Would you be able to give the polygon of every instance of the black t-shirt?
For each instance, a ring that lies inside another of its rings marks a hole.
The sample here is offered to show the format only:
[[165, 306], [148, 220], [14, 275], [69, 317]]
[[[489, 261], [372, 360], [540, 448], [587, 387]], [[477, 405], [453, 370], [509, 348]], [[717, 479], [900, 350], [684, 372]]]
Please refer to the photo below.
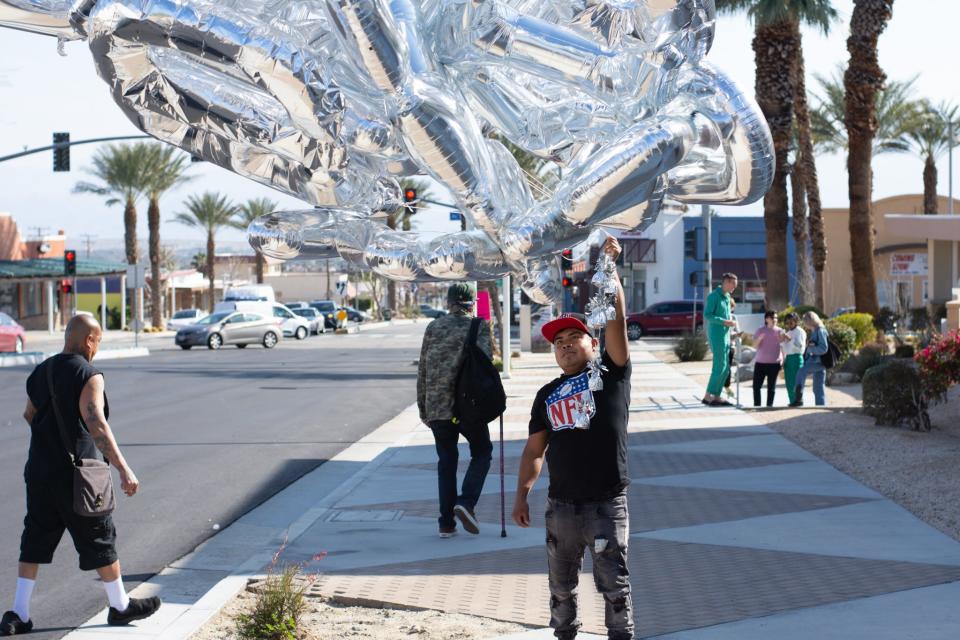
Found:
[[[31, 425], [31, 438], [29, 452], [24, 474], [27, 480], [47, 480], [53, 477], [68, 477], [72, 470], [59, 430], [55, 413], [51, 404], [46, 367], [53, 367], [53, 383], [66, 430], [74, 446], [75, 455], [79, 458], [102, 459], [82, 419], [79, 404], [82, 389], [91, 377], [102, 374], [83, 357], [75, 354], [58, 354], [38, 365], [28, 378], [26, 385], [28, 397], [37, 411]], [[104, 393], [105, 407], [105, 417], [109, 417], [109, 407]]]
[[[587, 369], [576, 375], [563, 375], [544, 386], [538, 393], [534, 402], [529, 429], [530, 435], [545, 430], [549, 431], [546, 459], [550, 478], [549, 493], [550, 498], [580, 502], [603, 500], [618, 494], [630, 483], [627, 462], [627, 428], [628, 424], [632, 366], [629, 360], [624, 367], [617, 366], [604, 350], [601, 360], [608, 370], [602, 373], [603, 389], [594, 393], [589, 390]], [[577, 428], [577, 414], [592, 394], [595, 412], [589, 422], [589, 429]]]

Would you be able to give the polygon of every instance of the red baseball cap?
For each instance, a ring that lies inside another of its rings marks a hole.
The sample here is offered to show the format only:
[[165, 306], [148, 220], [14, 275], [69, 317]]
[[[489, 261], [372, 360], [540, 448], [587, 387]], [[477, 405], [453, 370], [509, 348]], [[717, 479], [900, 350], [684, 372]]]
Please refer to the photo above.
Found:
[[563, 315], [558, 318], [547, 323], [543, 326], [541, 332], [544, 338], [553, 344], [556, 334], [563, 330], [572, 328], [583, 332], [593, 337], [591, 332], [585, 324], [578, 317], [571, 315]]

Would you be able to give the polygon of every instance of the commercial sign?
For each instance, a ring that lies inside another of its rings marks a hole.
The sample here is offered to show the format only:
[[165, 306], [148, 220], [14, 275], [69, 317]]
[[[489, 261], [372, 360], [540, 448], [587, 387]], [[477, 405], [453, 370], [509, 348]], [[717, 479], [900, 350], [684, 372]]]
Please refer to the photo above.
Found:
[[763, 286], [757, 285], [748, 285], [744, 287], [744, 301], [763, 301], [765, 298], [765, 291]]
[[927, 254], [923, 253], [893, 253], [891, 256], [891, 263], [890, 274], [892, 277], [903, 276], [928, 276]]

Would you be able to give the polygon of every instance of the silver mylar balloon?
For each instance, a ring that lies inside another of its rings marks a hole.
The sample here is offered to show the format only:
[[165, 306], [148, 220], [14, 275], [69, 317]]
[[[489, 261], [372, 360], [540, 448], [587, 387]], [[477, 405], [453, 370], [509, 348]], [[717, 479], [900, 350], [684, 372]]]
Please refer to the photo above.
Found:
[[[561, 293], [555, 253], [583, 241], [597, 228], [641, 230], [653, 222], [666, 198], [688, 203], [746, 204], [762, 198], [773, 177], [773, 150], [768, 128], [755, 102], [704, 60], [715, 38], [714, 0], [170, 0], [0, 0], [0, 25], [89, 43], [98, 71], [127, 117], [140, 129], [191, 154], [317, 206], [312, 209], [272, 214], [250, 225], [249, 241], [260, 252], [281, 259], [337, 256], [398, 281], [487, 279], [514, 272], [536, 302], [556, 300]], [[448, 189], [472, 230], [436, 236], [387, 229], [383, 216], [402, 204], [396, 177], [429, 174]], [[564, 167], [562, 180], [532, 192], [517, 160], [495, 137]], [[592, 309], [599, 320], [610, 315], [605, 304]]]

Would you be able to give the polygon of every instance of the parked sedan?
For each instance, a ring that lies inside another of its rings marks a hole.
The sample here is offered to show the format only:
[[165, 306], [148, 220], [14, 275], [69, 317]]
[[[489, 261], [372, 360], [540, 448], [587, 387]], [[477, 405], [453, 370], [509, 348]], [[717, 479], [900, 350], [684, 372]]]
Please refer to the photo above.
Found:
[[326, 328], [337, 329], [337, 321], [335, 315], [338, 309], [338, 308], [335, 302], [331, 300], [315, 300], [310, 302], [310, 306], [318, 311], [324, 318]]
[[443, 316], [447, 314], [447, 311], [440, 309], [434, 308], [427, 304], [420, 304], [419, 308], [421, 315], [430, 318], [435, 318]]
[[0, 311], [0, 352], [8, 352], [23, 353], [25, 345], [25, 331], [23, 327], [10, 316]]
[[[636, 340], [644, 335], [652, 333], [681, 332], [693, 330], [695, 321], [697, 331], [702, 327], [703, 319], [703, 308], [701, 302], [687, 301], [680, 300], [653, 304], [640, 313], [629, 314], [627, 318], [627, 328], [629, 340]], [[694, 313], [696, 317], [694, 322]]]
[[173, 317], [166, 323], [166, 330], [175, 331], [183, 327], [194, 324], [208, 315], [206, 312], [199, 309], [184, 309], [174, 313]]
[[294, 337], [299, 340], [307, 339], [311, 332], [311, 321], [298, 315], [284, 305], [277, 303], [272, 303], [272, 314], [281, 324], [281, 328], [285, 337]]
[[206, 346], [212, 350], [216, 350], [227, 344], [232, 344], [244, 349], [248, 344], [262, 344], [265, 348], [270, 349], [277, 345], [283, 336], [278, 319], [248, 312], [224, 312], [210, 315], [196, 323], [180, 329], [176, 334], [175, 343], [186, 351], [195, 346]]
[[325, 333], [326, 329], [326, 325], [320, 313], [315, 309], [311, 307], [307, 307], [303, 308], [291, 308], [291, 311], [298, 316], [307, 320], [310, 324], [310, 333], [314, 334]]
[[346, 310], [348, 314], [348, 321], [360, 323], [371, 319], [371, 316], [367, 313], [356, 309], [350, 306], [341, 307]]

